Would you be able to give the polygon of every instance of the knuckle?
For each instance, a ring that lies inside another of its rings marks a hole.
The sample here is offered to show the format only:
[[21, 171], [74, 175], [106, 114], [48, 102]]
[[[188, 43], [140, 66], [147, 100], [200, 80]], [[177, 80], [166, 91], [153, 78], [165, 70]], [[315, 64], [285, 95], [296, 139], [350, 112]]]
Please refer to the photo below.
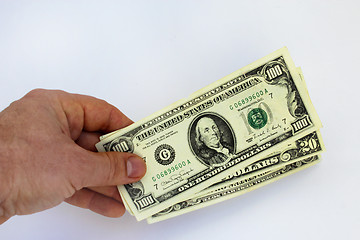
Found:
[[27, 93], [26, 96], [36, 96], [43, 95], [46, 91], [45, 89], [37, 88], [35, 89], [34, 89]]
[[60, 96], [64, 95], [69, 94], [68, 93], [62, 90], [51, 90], [47, 89], [37, 88], [28, 92], [25, 96], [26, 97], [35, 97], [33, 98], [40, 97], [58, 96]]

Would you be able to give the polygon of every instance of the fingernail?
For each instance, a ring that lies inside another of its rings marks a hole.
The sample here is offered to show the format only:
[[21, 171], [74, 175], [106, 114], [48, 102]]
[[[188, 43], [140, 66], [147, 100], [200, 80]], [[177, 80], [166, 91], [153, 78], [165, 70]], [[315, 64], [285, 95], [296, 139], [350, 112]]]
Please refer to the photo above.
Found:
[[146, 170], [145, 165], [145, 163], [143, 159], [139, 157], [137, 157], [131, 156], [127, 161], [127, 173], [128, 177], [133, 178], [139, 177], [143, 175], [144, 174]]

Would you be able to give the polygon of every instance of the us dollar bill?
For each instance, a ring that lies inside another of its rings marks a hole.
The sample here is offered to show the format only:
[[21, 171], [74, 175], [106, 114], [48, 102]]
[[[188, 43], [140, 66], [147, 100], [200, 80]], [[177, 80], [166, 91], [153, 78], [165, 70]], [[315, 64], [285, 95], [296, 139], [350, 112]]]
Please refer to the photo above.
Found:
[[315, 131], [295, 141], [288, 144], [288, 145], [264, 158], [254, 162], [247, 166], [236, 170], [226, 177], [222, 179], [218, 182], [213, 184], [201, 191], [193, 195], [193, 197], [203, 195], [210, 192], [215, 191], [222, 188], [235, 185], [244, 178], [250, 177], [284, 167], [286, 165], [317, 155], [321, 154], [325, 149], [321, 135], [319, 131]]
[[181, 215], [190, 212], [227, 200], [244, 194], [254, 190], [297, 172], [307, 168], [319, 162], [320, 160], [320, 156], [316, 155], [295, 162], [286, 164], [285, 166], [258, 174], [254, 176], [248, 176], [237, 181], [238, 184], [228, 185], [211, 192], [180, 202], [154, 215], [147, 219], [148, 223], [153, 223], [161, 221]]
[[[235, 191], [230, 194], [220, 194], [215, 198], [208, 198], [212, 201], [202, 201], [202, 199], [207, 199], [207, 196], [213, 196], [213, 192], [217, 192], [232, 189], [243, 184], [252, 180], [268, 174], [295, 163], [298, 165], [313, 160], [313, 156], [318, 155], [325, 150], [323, 142], [319, 131], [316, 131], [303, 137], [290, 144], [281, 151], [272, 154], [243, 168], [241, 168], [220, 181], [203, 190], [198, 193], [194, 194], [191, 198], [176, 204], [154, 215], [147, 219], [150, 223], [163, 220], [202, 208], [209, 205], [235, 197], [244, 193], [244, 191]], [[252, 189], [248, 187], [246, 191], [250, 191]]]
[[[320, 121], [312, 105], [305, 86], [299, 76], [286, 48], [283, 48], [225, 77], [158, 112], [125, 128], [108, 135], [95, 145], [99, 151], [111, 151], [132, 152], [144, 158], [147, 164], [147, 173], [140, 182], [117, 187], [131, 211], [139, 221], [144, 219], [178, 202], [188, 198], [205, 188], [219, 181], [231, 173], [256, 161], [285, 146], [291, 141], [301, 138], [321, 127]], [[173, 177], [182, 171], [182, 177], [173, 182]]]
[[[304, 80], [303, 72], [302, 71], [301, 67], [297, 67], [296, 70], [299, 75], [299, 77], [304, 85], [307, 92], [306, 84]], [[102, 140], [122, 130], [120, 129], [121, 130], [117, 130], [107, 134], [105, 134], [99, 137], [101, 138], [98, 139]], [[308, 92], [307, 93], [308, 95]]]

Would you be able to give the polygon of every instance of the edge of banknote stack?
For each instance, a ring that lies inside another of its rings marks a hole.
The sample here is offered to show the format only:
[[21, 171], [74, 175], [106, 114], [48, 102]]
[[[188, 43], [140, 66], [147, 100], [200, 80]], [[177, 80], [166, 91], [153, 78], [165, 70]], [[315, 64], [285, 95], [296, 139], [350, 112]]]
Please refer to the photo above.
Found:
[[147, 219], [149, 224], [171, 218], [239, 196], [314, 165], [320, 161], [320, 155], [325, 149], [319, 130], [322, 126], [310, 99], [301, 69], [295, 67], [286, 47], [285, 47], [221, 79], [153, 114], [127, 127], [102, 136], [96, 146], [99, 152], [108, 151], [133, 152], [144, 158], [147, 164], [147, 173], [139, 182], [118, 187], [126, 209], [139, 220]]

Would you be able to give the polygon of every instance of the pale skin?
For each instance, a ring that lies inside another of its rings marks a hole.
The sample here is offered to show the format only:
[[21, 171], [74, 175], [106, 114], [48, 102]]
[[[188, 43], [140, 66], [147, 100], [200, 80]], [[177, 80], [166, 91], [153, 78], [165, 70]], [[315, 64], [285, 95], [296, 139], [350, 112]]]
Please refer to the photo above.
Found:
[[13, 216], [29, 214], [45, 210], [55, 206], [65, 201], [73, 205], [91, 210], [108, 217], [120, 217], [126, 211], [115, 186], [139, 181], [144, 175], [147, 170], [144, 161], [134, 154], [114, 152], [98, 153], [95, 146], [101, 135], [130, 125], [133, 122], [116, 108], [104, 101], [89, 96], [66, 93], [62, 91], [40, 90], [32, 91], [19, 100], [14, 102], [7, 108], [0, 113], [0, 225]]

